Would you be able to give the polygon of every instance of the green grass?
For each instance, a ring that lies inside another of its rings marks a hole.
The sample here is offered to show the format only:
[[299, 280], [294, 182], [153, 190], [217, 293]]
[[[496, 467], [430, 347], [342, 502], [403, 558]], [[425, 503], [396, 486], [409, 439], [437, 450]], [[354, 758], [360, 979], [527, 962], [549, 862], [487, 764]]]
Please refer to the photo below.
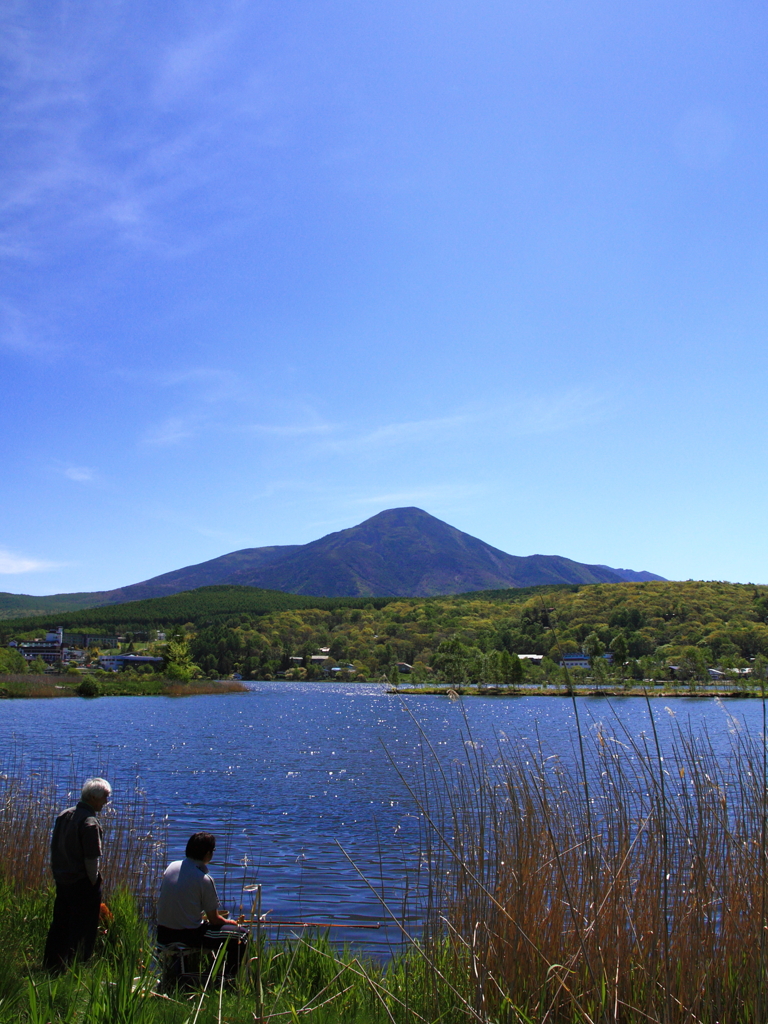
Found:
[[[256, 1021], [367, 1024], [439, 1020], [449, 1024], [470, 1019], [453, 982], [435, 983], [435, 973], [416, 950], [386, 968], [345, 951], [338, 953], [322, 934], [253, 948], [238, 980], [225, 983], [217, 964], [197, 988], [157, 992], [158, 972], [150, 929], [126, 889], [113, 893], [109, 904], [115, 919], [100, 932], [94, 958], [53, 979], [39, 966], [52, 906], [52, 892], [45, 890], [17, 892], [6, 883], [0, 883], [0, 926], [4, 935], [4, 952], [0, 959], [0, 1024], [185, 1024], [227, 1021], [231, 1024], [252, 1024]], [[446, 973], [457, 965], [445, 962]]]

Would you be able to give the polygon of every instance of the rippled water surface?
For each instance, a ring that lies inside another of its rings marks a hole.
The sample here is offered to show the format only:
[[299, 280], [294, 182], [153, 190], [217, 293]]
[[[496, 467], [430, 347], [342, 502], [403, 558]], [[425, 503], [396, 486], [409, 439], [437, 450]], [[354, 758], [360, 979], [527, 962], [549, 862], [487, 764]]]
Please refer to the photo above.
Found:
[[[114, 800], [138, 779], [152, 807], [168, 816], [171, 859], [180, 856], [190, 833], [204, 829], [216, 832], [221, 842], [212, 868], [230, 909], [238, 909], [243, 883], [262, 882], [265, 909], [290, 920], [374, 922], [385, 918], [371, 885], [398, 907], [406, 868], [418, 865], [417, 808], [408, 792], [408, 782], [418, 782], [427, 743], [446, 764], [482, 744], [491, 755], [506, 744], [541, 744], [568, 760], [577, 731], [572, 701], [555, 697], [475, 698], [452, 702], [443, 696], [389, 696], [379, 685], [255, 683], [248, 694], [183, 698], [119, 698], [0, 701], [0, 751], [6, 763], [22, 752], [26, 770], [54, 770], [63, 784], [72, 775], [104, 774], [115, 784]], [[763, 706], [755, 700], [676, 699], [655, 700], [652, 706], [662, 744], [668, 736], [674, 716], [697, 732], [706, 731], [725, 757], [733, 728], [761, 735]], [[642, 699], [578, 699], [580, 729], [587, 739], [601, 721], [615, 731], [618, 720], [632, 737], [649, 731], [648, 707]], [[383, 948], [398, 937], [396, 928], [376, 932], [338, 930], [339, 937]], [[62, 785], [62, 806], [68, 798]]]

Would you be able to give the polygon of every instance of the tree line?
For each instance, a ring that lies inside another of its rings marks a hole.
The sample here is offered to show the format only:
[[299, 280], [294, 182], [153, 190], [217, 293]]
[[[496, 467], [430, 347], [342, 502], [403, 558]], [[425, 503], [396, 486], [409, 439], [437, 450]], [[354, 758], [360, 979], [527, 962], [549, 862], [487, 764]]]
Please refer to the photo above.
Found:
[[[592, 671], [630, 678], [669, 678], [670, 665], [681, 679], [703, 679], [711, 666], [737, 671], [768, 659], [768, 587], [717, 582], [654, 582], [557, 586], [421, 599], [377, 598], [322, 599], [237, 587], [209, 587], [171, 597], [79, 612], [63, 617], [65, 629], [166, 630], [169, 642], [180, 644], [176, 659], [168, 659], [168, 645], [153, 648], [172, 664], [186, 664], [207, 675], [241, 674], [246, 678], [269, 678], [285, 672], [301, 678], [319, 677], [331, 667], [341, 668], [341, 678], [376, 678], [393, 675], [404, 662], [412, 666], [417, 678], [439, 677], [452, 682], [483, 680], [512, 684], [521, 672], [534, 672], [512, 655], [534, 654], [543, 656], [541, 672], [553, 672], [563, 653], [585, 652], [591, 659]], [[40, 629], [40, 620], [0, 622], [2, 640], [31, 638]], [[605, 652], [613, 655], [613, 667], [601, 657]], [[311, 659], [325, 652], [325, 665]]]

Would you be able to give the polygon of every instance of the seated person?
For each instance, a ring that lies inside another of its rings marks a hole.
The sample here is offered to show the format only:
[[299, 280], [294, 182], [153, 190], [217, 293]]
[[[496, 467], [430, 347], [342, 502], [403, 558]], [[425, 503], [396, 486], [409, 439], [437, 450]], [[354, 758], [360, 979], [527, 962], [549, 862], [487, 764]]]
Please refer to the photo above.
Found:
[[236, 973], [244, 953], [248, 930], [238, 928], [220, 909], [215, 884], [206, 867], [212, 858], [216, 843], [214, 835], [206, 832], [200, 832], [191, 836], [187, 844], [184, 859], [172, 862], [164, 872], [157, 909], [157, 942], [163, 945], [179, 942], [189, 946], [201, 947], [217, 951], [226, 942], [226, 974]]

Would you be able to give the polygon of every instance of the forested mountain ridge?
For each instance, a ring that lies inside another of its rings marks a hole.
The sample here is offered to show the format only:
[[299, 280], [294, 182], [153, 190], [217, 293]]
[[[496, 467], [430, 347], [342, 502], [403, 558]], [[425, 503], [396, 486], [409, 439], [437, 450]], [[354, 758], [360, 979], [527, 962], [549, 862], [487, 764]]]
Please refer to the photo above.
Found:
[[82, 608], [162, 597], [207, 586], [233, 584], [319, 597], [370, 596], [429, 596], [491, 589], [568, 583], [582, 584], [663, 578], [653, 574], [580, 563], [559, 555], [512, 556], [414, 507], [386, 510], [351, 528], [333, 533], [307, 544], [242, 549], [199, 564], [187, 566], [135, 584], [104, 592], [37, 598], [19, 595], [0, 595], [0, 615], [9, 618], [35, 613], [44, 614], [66, 608]]
[[88, 592], [39, 596], [14, 594], [0, 591], [0, 620], [24, 618], [31, 616], [49, 616], [99, 606], [105, 603], [101, 592]]
[[211, 623], [197, 632], [191, 644], [196, 661], [207, 671], [222, 671], [237, 664], [245, 674], [257, 679], [279, 664], [285, 668], [287, 653], [305, 656], [327, 647], [332, 660], [354, 665], [357, 672], [372, 679], [398, 661], [440, 670], [446, 644], [460, 644], [468, 664], [482, 665], [494, 652], [541, 654], [555, 662], [565, 653], [599, 645], [605, 650], [618, 651], [641, 677], [664, 671], [670, 662], [683, 662], [701, 675], [707, 665], [747, 665], [752, 658], [768, 658], [768, 587], [719, 583], [680, 583], [654, 581], [605, 585], [546, 587], [522, 591], [515, 589], [488, 599], [476, 593], [426, 599], [390, 600], [378, 607], [279, 610], [256, 620]]
[[[225, 674], [235, 671], [254, 679], [271, 677], [289, 667], [289, 657], [307, 657], [327, 648], [330, 661], [354, 665], [354, 673], [373, 679], [399, 661], [421, 666], [426, 671], [439, 668], [447, 642], [460, 646], [469, 665], [495, 654], [541, 654], [554, 661], [563, 653], [601, 645], [637, 666], [641, 678], [673, 662], [695, 665], [698, 672], [708, 665], [747, 664], [768, 655], [768, 587], [725, 583], [654, 581], [616, 584], [553, 586], [417, 599], [358, 598], [320, 599], [241, 587], [210, 587], [165, 598], [69, 613], [61, 617], [65, 629], [99, 632], [148, 633], [155, 628], [186, 637], [196, 664], [206, 673]], [[40, 620], [0, 623], [0, 640], [32, 638]]]

